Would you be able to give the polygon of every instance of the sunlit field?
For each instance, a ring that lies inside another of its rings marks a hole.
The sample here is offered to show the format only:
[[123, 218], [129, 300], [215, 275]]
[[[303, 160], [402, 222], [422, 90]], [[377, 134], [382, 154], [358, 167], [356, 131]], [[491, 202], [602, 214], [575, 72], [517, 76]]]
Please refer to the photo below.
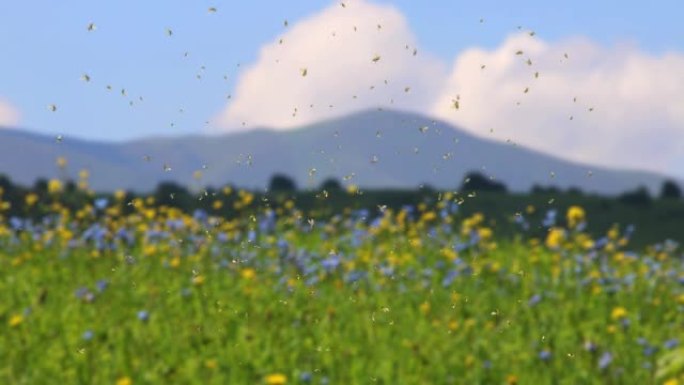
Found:
[[[60, 200], [60, 186], [53, 184], [50, 196], [26, 195], [26, 208], [42, 206], [46, 213], [39, 221], [2, 216], [0, 235], [0, 383], [18, 384], [320, 384], [681, 384], [684, 355], [680, 348], [684, 319], [684, 268], [676, 243], [670, 241], [635, 250], [629, 246], [634, 229], [626, 225], [606, 228], [603, 236], [592, 238], [584, 231], [593, 214], [576, 205], [554, 215], [547, 208], [530, 206], [509, 218], [520, 228], [514, 237], [497, 236], [497, 227], [481, 214], [463, 216], [461, 202], [451, 193], [436, 194], [418, 205], [374, 210], [346, 209], [335, 215], [317, 218], [305, 214], [287, 197], [273, 202], [256, 201], [250, 192], [227, 189], [209, 198], [214, 210], [187, 213], [141, 198], [92, 199], [87, 205], [70, 211]], [[227, 218], [212, 214], [230, 201], [237, 215]], [[530, 234], [529, 227], [544, 227], [543, 236]]]

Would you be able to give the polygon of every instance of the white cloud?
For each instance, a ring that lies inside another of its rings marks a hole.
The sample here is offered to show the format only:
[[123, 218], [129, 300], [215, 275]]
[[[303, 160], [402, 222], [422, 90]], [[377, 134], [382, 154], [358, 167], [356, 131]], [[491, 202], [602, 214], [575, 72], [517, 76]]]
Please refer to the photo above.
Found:
[[[336, 3], [317, 14], [290, 26], [282, 36], [282, 45], [278, 39], [262, 48], [256, 63], [242, 73], [236, 87], [233, 100], [218, 118], [219, 125], [226, 130], [240, 129], [244, 121], [246, 127], [265, 126], [278, 129], [286, 129], [368, 108], [381, 106], [425, 112], [447, 73], [444, 64], [420, 51], [414, 56], [416, 41], [401, 13], [391, 6], [377, 5], [358, 0], [345, 2], [346, 8]], [[377, 54], [380, 58], [376, 63], [372, 60]], [[305, 67], [306, 77], [300, 74]]]
[[[450, 74], [445, 63], [423, 51], [413, 55], [417, 42], [403, 15], [393, 7], [359, 0], [346, 2], [347, 8], [335, 4], [308, 18], [289, 26], [281, 37], [262, 47], [256, 62], [244, 70], [239, 79], [232, 100], [215, 120], [221, 129], [229, 131], [260, 127], [287, 129], [369, 108], [386, 107], [415, 111], [444, 119], [478, 135], [514, 142], [565, 158], [586, 163], [681, 174], [684, 167], [684, 74], [684, 55], [679, 53], [652, 55], [631, 46], [602, 47], [588, 40], [579, 38], [553, 43], [522, 33], [514, 34], [492, 50], [473, 48], [457, 54]], [[452, 100], [460, 96], [460, 110], [453, 109]], [[376, 54], [381, 58], [376, 64], [371, 61]], [[300, 76], [305, 67], [308, 75]]]
[[16, 126], [19, 122], [19, 117], [20, 119], [19, 113], [16, 109], [7, 102], [0, 97], [0, 127], [9, 127]]
[[[524, 34], [518, 34], [509, 38], [494, 50], [469, 49], [458, 56], [443, 92], [430, 112], [479, 135], [491, 137], [490, 129], [494, 129], [494, 136], [499, 139], [510, 139], [518, 143], [576, 161], [681, 174], [684, 163], [684, 69], [684, 55], [675, 53], [654, 56], [640, 51], [634, 46], [601, 47], [587, 40], [578, 39], [552, 44]], [[461, 108], [457, 111], [449, 106], [456, 94], [461, 96]]]

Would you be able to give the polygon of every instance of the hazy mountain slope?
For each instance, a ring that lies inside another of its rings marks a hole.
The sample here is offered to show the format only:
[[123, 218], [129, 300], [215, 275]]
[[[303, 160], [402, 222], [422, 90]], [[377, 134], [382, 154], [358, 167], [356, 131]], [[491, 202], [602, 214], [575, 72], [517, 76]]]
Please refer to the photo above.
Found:
[[[588, 165], [579, 165], [518, 146], [477, 138], [443, 122], [435, 122], [425, 116], [393, 111], [367, 111], [285, 132], [262, 130], [216, 136], [190, 136], [170, 138], [152, 138], [121, 143], [90, 142], [67, 137], [59, 144], [53, 138], [12, 130], [0, 130], [0, 171], [20, 183], [29, 184], [39, 177], [55, 177], [60, 175], [55, 163], [57, 156], [65, 156], [68, 160], [67, 173], [73, 177], [83, 168], [91, 170], [91, 185], [98, 190], [129, 188], [141, 191], [150, 190], [161, 180], [171, 180], [190, 185], [208, 184], [217, 186], [228, 183], [249, 187], [265, 187], [273, 172], [282, 172], [295, 178], [300, 186], [316, 186], [327, 177], [332, 176], [341, 180], [346, 176], [352, 176], [349, 182], [366, 187], [415, 187], [422, 183], [442, 188], [454, 188], [459, 185], [464, 172], [478, 170], [505, 182], [512, 190], [527, 190], [534, 184], [552, 184], [561, 187], [576, 186], [588, 191], [615, 194], [643, 184], [655, 191], [663, 181], [663, 176], [645, 172], [612, 170]], [[202, 169], [202, 181], [193, 180], [192, 173]], [[163, 171], [164, 163], [171, 167], [171, 171]], [[421, 126], [428, 126], [427, 130], [420, 131]]]

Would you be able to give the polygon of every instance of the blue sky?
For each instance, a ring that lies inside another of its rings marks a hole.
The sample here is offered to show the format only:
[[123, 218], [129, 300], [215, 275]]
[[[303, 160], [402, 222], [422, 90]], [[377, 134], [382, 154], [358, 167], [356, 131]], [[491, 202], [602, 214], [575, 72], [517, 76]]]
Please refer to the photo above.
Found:
[[[684, 13], [684, 4], [673, 0], [645, 3], [634, 1], [481, 1], [345, 0], [345, 8], [337, 1], [156, 1], [118, 0], [114, 2], [24, 0], [0, 2], [0, 124], [41, 133], [99, 140], [118, 141], [150, 136], [196, 134], [264, 127], [286, 129], [380, 105], [432, 115], [478, 135], [502, 141], [508, 140], [571, 160], [614, 167], [649, 170], [684, 177], [684, 88], [684, 26], [677, 18]], [[404, 44], [419, 48], [417, 58], [405, 54]], [[373, 52], [385, 55], [378, 64], [370, 63]], [[452, 107], [458, 97], [463, 107], [456, 113]], [[304, 67], [309, 70], [306, 79], [299, 74]], [[88, 31], [91, 22], [97, 29]]]
[[[242, 66], [254, 62], [262, 45], [273, 40], [284, 31], [283, 20], [291, 25], [331, 4], [327, 1], [253, 1], [246, 2], [169, 0], [163, 2], [128, 0], [112, 2], [73, 1], [64, 2], [23, 0], [0, 2], [0, 45], [2, 52], [0, 79], [0, 99], [7, 101], [20, 112], [20, 126], [30, 130], [98, 139], [119, 140], [143, 136], [203, 132], [204, 123], [224, 107]], [[579, 1], [565, 2], [531, 1], [506, 2], [502, 1], [381, 1], [396, 7], [404, 14], [422, 49], [449, 62], [466, 47], [494, 47], [519, 26], [533, 30], [549, 42], [573, 36], [584, 36], [603, 45], [630, 42], [649, 52], [684, 51], [684, 27], [677, 21], [683, 6], [675, 1], [657, 1], [646, 7], [638, 1]], [[85, 72], [93, 79], [89, 84], [79, 79]], [[88, 33], [86, 26], [93, 21], [98, 29]], [[47, 105], [55, 103], [58, 112], [48, 112]], [[214, 6], [218, 11], [211, 15], [207, 8]], [[164, 32], [168, 27], [175, 33], [170, 37]], [[105, 85], [112, 85], [113, 91], [106, 91]], [[120, 95], [124, 87], [128, 96]]]

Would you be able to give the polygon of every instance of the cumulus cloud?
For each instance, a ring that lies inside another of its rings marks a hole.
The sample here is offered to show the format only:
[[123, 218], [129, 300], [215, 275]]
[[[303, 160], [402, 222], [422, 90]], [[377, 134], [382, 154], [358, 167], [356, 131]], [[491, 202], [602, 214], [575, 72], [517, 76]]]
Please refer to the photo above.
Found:
[[[649, 55], [632, 46], [601, 47], [587, 40], [577, 39], [551, 44], [525, 34], [518, 34], [510, 37], [494, 50], [471, 49], [461, 53], [456, 59], [442, 94], [436, 101], [431, 113], [479, 135], [506, 139], [576, 161], [681, 174], [684, 163], [684, 77], [684, 55], [675, 53]], [[459, 94], [461, 108], [454, 111], [449, 102]]]
[[19, 122], [19, 113], [16, 108], [12, 106], [7, 102], [0, 97], [0, 127], [7, 127], [16, 126]]
[[228, 130], [250, 127], [264, 126], [279, 129], [286, 129], [372, 107], [387, 107], [425, 112], [447, 73], [444, 64], [419, 50], [414, 56], [417, 43], [403, 15], [391, 6], [373, 4], [361, 0], [345, 2], [345, 8], [336, 3], [318, 13], [287, 28], [283, 35], [262, 48], [257, 61], [240, 75], [232, 101], [218, 119], [219, 125]]
[[[449, 72], [448, 64], [424, 51], [412, 54], [418, 44], [403, 15], [395, 7], [359, 0], [346, 2], [345, 8], [335, 4], [308, 18], [289, 26], [282, 35], [262, 48], [255, 63], [245, 69], [238, 80], [232, 100], [215, 121], [222, 130], [238, 130], [259, 127], [287, 129], [369, 108], [386, 107], [419, 112], [447, 120], [474, 134], [517, 143], [575, 161], [680, 174], [684, 166], [684, 69], [684, 55], [676, 52], [654, 55], [629, 45], [602, 47], [587, 39], [577, 38], [551, 43], [525, 33], [512, 34], [498, 46], [489, 50], [474, 48], [458, 53]], [[459, 98], [459, 110], [453, 109], [453, 100]]]

